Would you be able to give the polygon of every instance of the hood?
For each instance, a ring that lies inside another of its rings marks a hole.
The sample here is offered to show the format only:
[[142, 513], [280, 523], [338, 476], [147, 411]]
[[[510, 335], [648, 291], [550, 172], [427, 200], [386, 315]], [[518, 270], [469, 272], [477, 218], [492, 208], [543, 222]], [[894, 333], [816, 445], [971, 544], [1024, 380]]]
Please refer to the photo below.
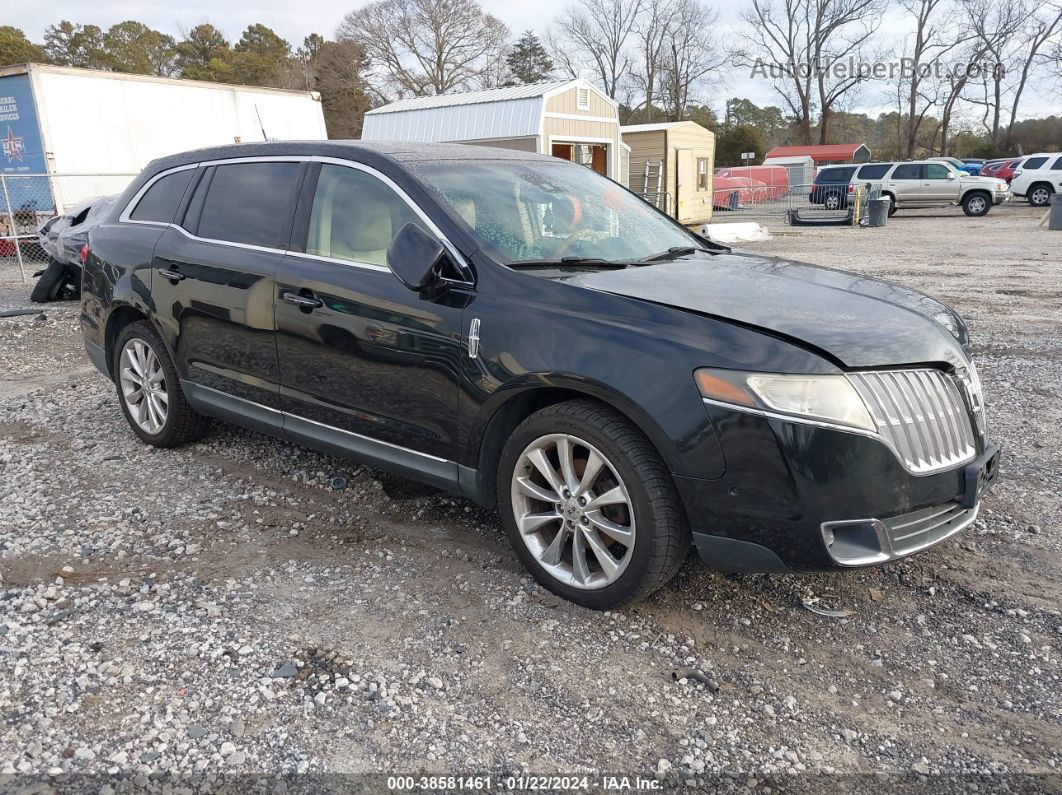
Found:
[[564, 279], [570, 284], [667, 305], [754, 327], [820, 350], [848, 369], [941, 361], [961, 366], [967, 359], [963, 351], [968, 342], [965, 325], [950, 308], [927, 295], [899, 285], [861, 275], [780, 259], [743, 254], [721, 254], [683, 259], [641, 267], [583, 273]]

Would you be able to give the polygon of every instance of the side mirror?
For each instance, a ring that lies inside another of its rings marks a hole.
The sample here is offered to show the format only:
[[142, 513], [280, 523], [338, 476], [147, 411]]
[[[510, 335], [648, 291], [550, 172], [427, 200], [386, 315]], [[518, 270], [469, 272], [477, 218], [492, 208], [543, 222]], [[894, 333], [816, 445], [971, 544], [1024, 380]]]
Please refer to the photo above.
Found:
[[949, 170], [948, 174], [948, 178], [952, 180], [956, 179], [957, 177], [956, 173]]
[[389, 268], [404, 285], [411, 290], [421, 292], [438, 281], [441, 266], [446, 257], [446, 252], [441, 242], [416, 224], [407, 223], [399, 231], [388, 248], [386, 257]]

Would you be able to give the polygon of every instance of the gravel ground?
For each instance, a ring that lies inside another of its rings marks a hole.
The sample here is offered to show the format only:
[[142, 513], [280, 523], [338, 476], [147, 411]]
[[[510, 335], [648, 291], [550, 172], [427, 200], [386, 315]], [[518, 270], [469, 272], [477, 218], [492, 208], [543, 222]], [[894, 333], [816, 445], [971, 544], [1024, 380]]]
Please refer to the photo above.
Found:
[[[44, 317], [0, 318], [0, 772], [74, 782], [107, 775], [139, 787], [181, 781], [206, 789], [237, 773], [290, 783], [345, 773], [582, 774], [598, 789], [604, 773], [755, 789], [942, 789], [947, 785], [1055, 791], [1062, 785], [1060, 550], [1062, 543], [1062, 266], [1058, 236], [1037, 228], [1033, 212], [1016, 206], [971, 220], [954, 211], [899, 213], [884, 230], [787, 230], [755, 250], [854, 270], [907, 283], [953, 304], [969, 321], [987, 397], [991, 434], [1006, 447], [1002, 474], [976, 525], [955, 541], [889, 567], [830, 575], [720, 575], [691, 560], [674, 582], [645, 603], [605, 614], [577, 608], [540, 589], [521, 571], [493, 513], [364, 468], [229, 426], [186, 448], [162, 452], [138, 443], [120, 414], [113, 388], [86, 362], [72, 304], [48, 305]], [[28, 305], [28, 291], [10, 265], [0, 266], [0, 309]], [[851, 611], [841, 618], [812, 613], [805, 604]]]

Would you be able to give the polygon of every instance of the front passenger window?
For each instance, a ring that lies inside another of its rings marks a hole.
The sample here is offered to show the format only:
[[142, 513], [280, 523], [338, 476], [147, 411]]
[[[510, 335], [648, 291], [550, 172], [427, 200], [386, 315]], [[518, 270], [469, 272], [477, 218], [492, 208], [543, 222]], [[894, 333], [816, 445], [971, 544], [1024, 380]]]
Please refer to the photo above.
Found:
[[324, 163], [321, 170], [314, 195], [309, 222], [306, 253], [331, 258], [386, 267], [386, 253], [394, 237], [407, 222], [427, 227], [406, 201], [376, 177], [356, 169]]
[[949, 170], [946, 166], [935, 164], [926, 164], [925, 169], [925, 178], [932, 180], [944, 180], [948, 179]]

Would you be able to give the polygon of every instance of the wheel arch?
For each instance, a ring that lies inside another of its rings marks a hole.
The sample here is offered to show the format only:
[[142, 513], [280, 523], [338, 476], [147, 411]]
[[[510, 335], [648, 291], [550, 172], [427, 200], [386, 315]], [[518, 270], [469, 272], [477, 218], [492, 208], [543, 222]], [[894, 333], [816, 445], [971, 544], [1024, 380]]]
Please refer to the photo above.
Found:
[[[123, 303], [114, 307], [108, 315], [104, 332], [104, 344], [108, 374], [112, 379], [114, 375], [114, 348], [117, 338], [125, 328], [133, 323], [144, 320], [149, 322], [162, 337], [161, 332], [157, 324], [146, 309], [127, 303]], [[167, 345], [167, 352], [172, 354]]]
[[539, 375], [497, 391], [484, 406], [479, 415], [480, 419], [470, 430], [466, 443], [467, 459], [476, 466], [475, 500], [485, 505], [495, 505], [497, 484], [497, 469], [505, 443], [515, 428], [529, 416], [542, 408], [571, 400], [594, 400], [616, 411], [644, 434], [670, 471], [672, 463], [667, 454], [667, 437], [648, 413], [628, 399], [605, 386], [591, 381], [561, 376]]

